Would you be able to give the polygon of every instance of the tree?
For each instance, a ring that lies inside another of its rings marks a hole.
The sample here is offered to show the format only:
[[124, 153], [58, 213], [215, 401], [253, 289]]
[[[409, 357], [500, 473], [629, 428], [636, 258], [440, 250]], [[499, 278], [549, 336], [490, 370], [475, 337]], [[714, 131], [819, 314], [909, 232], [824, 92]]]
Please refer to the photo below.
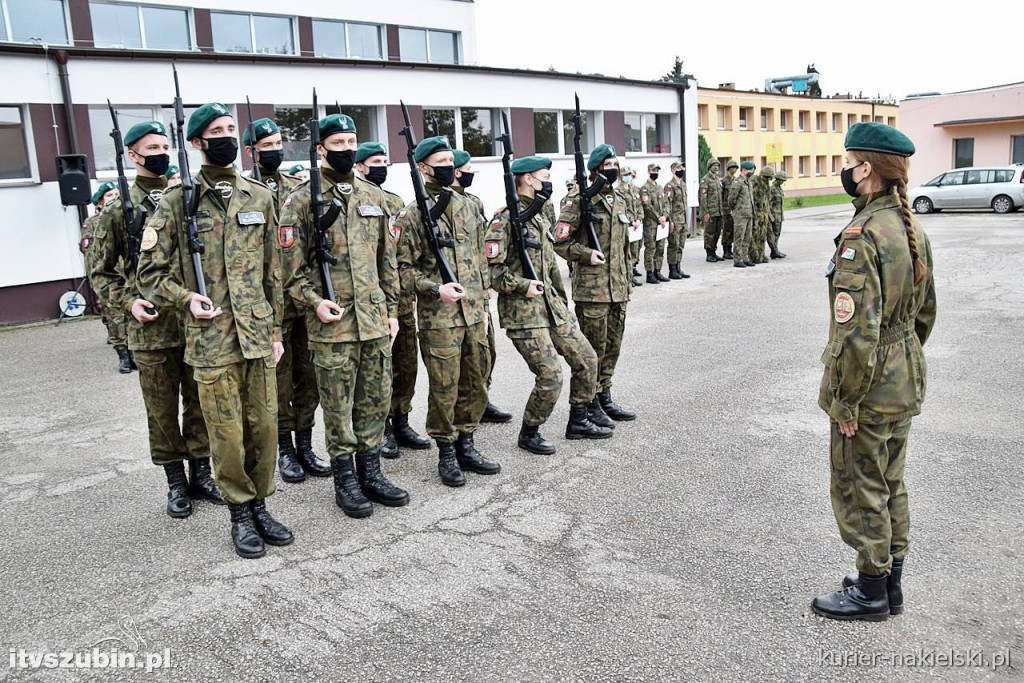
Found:
[[708, 162], [713, 158], [712, 152], [703, 134], [698, 134], [698, 161], [699, 165], [697, 171], [697, 176], [700, 177], [706, 172]]
[[676, 54], [672, 70], [665, 74], [660, 80], [663, 82], [669, 82], [682, 80], [683, 75], [683, 62], [677, 54]]

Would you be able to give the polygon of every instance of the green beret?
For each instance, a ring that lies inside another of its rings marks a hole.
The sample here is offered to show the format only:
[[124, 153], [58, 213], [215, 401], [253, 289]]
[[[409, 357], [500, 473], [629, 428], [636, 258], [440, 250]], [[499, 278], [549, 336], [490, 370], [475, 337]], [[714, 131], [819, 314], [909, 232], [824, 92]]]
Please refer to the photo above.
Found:
[[358, 146], [354, 159], [356, 163], [362, 162], [371, 157], [379, 155], [387, 156], [387, 149], [380, 142], [364, 142]]
[[[281, 132], [278, 126], [273, 120], [263, 117], [252, 122], [252, 128], [255, 129], [255, 143], [266, 137]], [[244, 146], [252, 145], [253, 141], [250, 135], [250, 126], [246, 126], [243, 133], [242, 141]]]
[[514, 160], [511, 165], [511, 172], [516, 175], [520, 174], [531, 173], [543, 169], [550, 169], [552, 162], [550, 158], [538, 156], [529, 156]]
[[453, 151], [446, 136], [436, 136], [422, 140], [416, 147], [414, 151], [414, 162], [420, 163], [433, 154], [440, 151]]
[[165, 178], [169, 179], [180, 173], [178, 166], [174, 165], [170, 165], [164, 175]]
[[466, 151], [459, 149], [453, 149], [454, 157], [454, 168], [460, 168], [471, 162], [471, 155]]
[[109, 191], [117, 188], [116, 182], [112, 181], [106, 181], [101, 184], [91, 198], [92, 204], [97, 205], [104, 195]]
[[753, 162], [748, 160], [749, 161], [743, 161], [740, 165], [741, 170], [753, 170], [757, 167]]
[[200, 107], [189, 117], [186, 134], [186, 139], [191, 140], [202, 136], [202, 134], [213, 121], [221, 117], [231, 115], [226, 106], [220, 103], [208, 103]]
[[587, 163], [587, 167], [589, 171], [594, 171], [599, 168], [602, 163], [608, 158], [616, 156], [616, 152], [613, 146], [607, 144], [603, 144], [596, 147], [591, 153]]
[[125, 147], [129, 147], [144, 137], [149, 134], [157, 134], [167, 137], [166, 128], [162, 122], [153, 120], [139, 123], [131, 127], [123, 139], [123, 143]]
[[909, 157], [915, 153], [915, 146], [907, 136], [895, 128], [887, 125], [875, 122], [861, 122], [850, 127], [845, 139], [845, 149], [850, 150], [861, 150]]
[[289, 168], [288, 174], [292, 175], [306, 170], [306, 166], [302, 163], [298, 163]]
[[331, 114], [319, 120], [320, 136], [322, 141], [333, 134], [342, 133], [356, 133], [357, 131], [355, 124], [352, 118], [343, 114]]

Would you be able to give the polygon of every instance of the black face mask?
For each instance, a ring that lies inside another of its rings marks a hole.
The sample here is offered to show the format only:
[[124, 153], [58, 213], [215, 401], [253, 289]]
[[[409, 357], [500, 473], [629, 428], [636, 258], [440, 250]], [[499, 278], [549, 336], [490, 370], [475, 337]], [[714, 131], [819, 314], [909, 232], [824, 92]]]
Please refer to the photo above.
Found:
[[678, 170], [674, 172], [675, 176], [681, 179], [685, 177], [685, 170]]
[[618, 178], [619, 169], [615, 168], [611, 168], [598, 171], [606, 178], [609, 185], [614, 184]]
[[386, 180], [388, 175], [388, 167], [384, 166], [372, 166], [374, 167], [369, 167], [366, 176], [367, 180], [379, 186], [383, 184]]
[[552, 197], [553, 191], [553, 184], [549, 181], [541, 181], [542, 187], [539, 191], [536, 192], [537, 195], [546, 201]]
[[650, 181], [656, 181], [659, 177], [659, 173], [653, 173], [649, 174]]
[[859, 183], [853, 180], [853, 170], [865, 162], [861, 162], [861, 163], [849, 168], [842, 169], [841, 174], [841, 179], [844, 190], [852, 197], [859, 197], [857, 190]]
[[455, 170], [453, 165], [448, 165], [444, 166], [430, 166], [434, 172], [433, 179], [443, 187], [450, 187], [454, 180], [454, 172]]
[[460, 184], [464, 189], [469, 188], [472, 184], [475, 174], [474, 172], [467, 172], [463, 171], [459, 177], [458, 180]]
[[170, 158], [169, 154], [156, 154], [143, 157], [141, 154], [136, 155], [143, 160], [143, 166], [147, 171], [161, 176], [165, 174], [169, 167], [170, 163]]
[[260, 167], [268, 172], [272, 173], [278, 169], [283, 160], [283, 150], [263, 150], [258, 152], [258, 159]]
[[202, 138], [208, 144], [205, 151], [208, 162], [214, 166], [225, 167], [229, 166], [236, 160], [238, 152], [238, 140], [233, 137], [218, 137], [214, 138]]
[[354, 150], [347, 150], [338, 151], [328, 150], [326, 153], [326, 160], [330, 167], [338, 173], [342, 175], [347, 175], [351, 172], [354, 165]]

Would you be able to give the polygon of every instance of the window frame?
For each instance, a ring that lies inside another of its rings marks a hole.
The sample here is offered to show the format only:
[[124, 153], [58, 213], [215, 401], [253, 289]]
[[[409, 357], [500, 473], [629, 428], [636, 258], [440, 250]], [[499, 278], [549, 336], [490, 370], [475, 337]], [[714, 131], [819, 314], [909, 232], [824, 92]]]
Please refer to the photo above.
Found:
[[[211, 22], [211, 35], [213, 31], [213, 15], [229, 15], [244, 16], [248, 18], [251, 50], [247, 52], [227, 51], [219, 50], [214, 39], [213, 52], [217, 54], [242, 54], [276, 56], [298, 56], [300, 52], [297, 19], [296, 15], [289, 15], [258, 12], [245, 12], [229, 10], [218, 10], [210, 10]], [[292, 52], [282, 55], [278, 53], [260, 52], [257, 45], [254, 18], [258, 16], [267, 18], [284, 19], [289, 21], [291, 32], [291, 42]]]
[[[313, 18], [311, 21], [314, 32], [313, 49], [313, 57], [338, 58], [326, 55], [318, 51], [315, 36], [315, 27], [316, 23], [329, 24], [341, 24], [343, 28], [345, 44], [345, 55], [340, 58], [370, 61], [385, 61], [387, 57], [386, 33], [384, 25], [371, 22], [349, 21], [341, 19]], [[350, 28], [353, 25], [366, 26], [376, 28], [378, 43], [381, 49], [377, 57], [373, 58], [353, 55]]]
[[21, 118], [21, 127], [29, 168], [29, 177], [0, 179], [0, 187], [12, 187], [38, 185], [42, 182], [40, 177], [35, 146], [35, 141], [30, 112], [28, 104], [0, 103], [0, 107], [17, 109]]
[[[671, 117], [674, 115], [670, 112], [646, 112], [628, 111], [624, 113], [624, 123], [627, 115], [636, 115], [640, 117], [640, 131], [641, 149], [638, 151], [631, 151], [623, 150], [622, 156], [626, 157], [633, 156], [642, 156], [671, 157], [674, 153], [672, 149], [673, 143], [671, 137]], [[647, 141], [648, 118], [653, 116], [655, 128], [657, 131], [657, 118], [660, 116], [665, 116], [669, 118], [668, 124], [668, 134], [669, 138], [668, 142], [670, 149], [668, 152], [658, 152], [652, 151], [648, 148]]]
[[[565, 154], [564, 149], [563, 131], [564, 131], [562, 111], [557, 109], [532, 109], [533, 116], [534, 138], [535, 142], [534, 147], [534, 154], [547, 157], [562, 156]], [[545, 152], [537, 149], [536, 138], [536, 114], [555, 114], [556, 120], [556, 151], [552, 152]]]
[[[1010, 134], [1009, 161], [1010, 164], [1017, 164], [1019, 163], [1024, 164], [1024, 135], [1014, 135]], [[1014, 160], [1015, 146], [1019, 140], [1019, 142], [1021, 153], [1019, 160]]]
[[[975, 147], [975, 137], [964, 137], [962, 138], [952, 138], [952, 165], [954, 169], [960, 169], [972, 166], [974, 165]], [[965, 142], [970, 141], [970, 158], [967, 164], [958, 165], [957, 162], [959, 156], [958, 143]]]
[[[452, 110], [454, 114], [455, 138], [453, 149], [464, 149], [465, 139], [464, 141], [462, 119], [463, 111], [468, 109], [490, 111], [492, 118], [492, 132], [498, 131], [502, 112], [511, 120], [510, 109], [505, 107], [469, 106], [457, 106], [445, 104], [434, 105], [422, 104], [421, 111], [425, 112], [429, 110]], [[492, 152], [498, 152], [488, 156], [472, 156], [473, 160], [501, 160], [502, 154], [498, 150], [499, 144], [492, 139]], [[424, 138], [428, 132], [424, 126]]]
[[832, 112], [832, 132], [837, 133], [841, 133], [843, 120], [842, 119], [842, 114], [838, 112]]
[[[101, 4], [128, 7], [134, 7], [137, 11], [142, 47], [136, 49], [146, 50], [181, 52], [193, 52], [197, 50], [196, 43], [194, 14], [192, 8], [179, 6], [157, 5], [145, 3], [117, 2], [113, 0], [88, 0], [91, 15], [91, 5], [96, 4]], [[187, 35], [189, 45], [185, 48], [148, 47], [147, 42], [147, 35], [143, 9], [170, 10], [185, 12]], [[95, 47], [103, 49], [135, 49], [137, 48], [124, 48], [120, 46], [102, 45], [96, 44], [94, 39]]]
[[[173, 130], [173, 113], [171, 122], [164, 119], [164, 109], [173, 112], [171, 102], [156, 104], [114, 103], [115, 111], [135, 109], [140, 110], [149, 110], [149, 116], [151, 120], [164, 121], [167, 126], [167, 130], [170, 148], [171, 164], [178, 165], [178, 151], [176, 147], [176, 136]], [[101, 170], [96, 162], [97, 151], [94, 145], [92, 158], [89, 162], [94, 166], [91, 170], [99, 182], [117, 179], [117, 169]], [[193, 150], [188, 140], [184, 140], [191, 170], [193, 174], [199, 171], [201, 155], [198, 150]], [[186, 101], [184, 105], [186, 124], [189, 116], [203, 104]], [[125, 157], [125, 175], [131, 181], [135, 176], [134, 166]], [[91, 105], [87, 106], [87, 115], [94, 111], [108, 112], [106, 105]], [[228, 104], [229, 113], [238, 125], [239, 121], [236, 105]], [[245, 152], [241, 151], [233, 165], [238, 170], [243, 168], [241, 157]], [[236, 135], [240, 149], [244, 150], [241, 140], [244, 129], [239, 129]], [[127, 130], [122, 121], [122, 134]], [[109, 145], [114, 147], [111, 139]]]
[[[3, 27], [6, 33], [6, 39], [0, 40], [0, 43], [27, 44], [41, 44], [34, 41], [20, 41], [14, 39], [10, 19], [8, 7], [8, 0], [0, 0], [0, 19], [3, 23]], [[61, 43], [46, 43], [49, 45], [57, 45], [70, 47], [74, 47], [74, 38], [71, 25], [69, 4], [68, 0], [60, 0], [64, 19], [64, 29], [67, 42]]]
[[[445, 64], [460, 65], [464, 64], [464, 53], [462, 37], [462, 32], [436, 28], [402, 25], [398, 25], [399, 37], [399, 53], [401, 56], [401, 31], [403, 30], [423, 32], [424, 38], [426, 57], [426, 61], [421, 62], [417, 60], [407, 60], [402, 54], [401, 61], [413, 63], [436, 64]], [[454, 62], [440, 62], [432, 60], [429, 34], [431, 31], [438, 33], [447, 33], [453, 36], [455, 54], [455, 58]]]

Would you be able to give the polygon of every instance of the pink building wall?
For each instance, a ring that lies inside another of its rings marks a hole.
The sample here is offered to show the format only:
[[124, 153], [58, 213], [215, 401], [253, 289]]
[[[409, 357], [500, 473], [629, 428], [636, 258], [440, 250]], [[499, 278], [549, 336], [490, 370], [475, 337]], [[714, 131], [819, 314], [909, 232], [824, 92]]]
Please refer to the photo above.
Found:
[[[974, 165], [1003, 165], [1011, 163], [1011, 135], [1024, 135], [1024, 82], [1009, 85], [951, 94], [907, 99], [900, 102], [900, 128], [913, 141], [917, 150], [911, 161], [909, 181], [912, 188], [954, 167], [954, 138], [974, 138]], [[939, 126], [943, 122], [983, 119], [1000, 119], [1013, 117], [1011, 121]]]

